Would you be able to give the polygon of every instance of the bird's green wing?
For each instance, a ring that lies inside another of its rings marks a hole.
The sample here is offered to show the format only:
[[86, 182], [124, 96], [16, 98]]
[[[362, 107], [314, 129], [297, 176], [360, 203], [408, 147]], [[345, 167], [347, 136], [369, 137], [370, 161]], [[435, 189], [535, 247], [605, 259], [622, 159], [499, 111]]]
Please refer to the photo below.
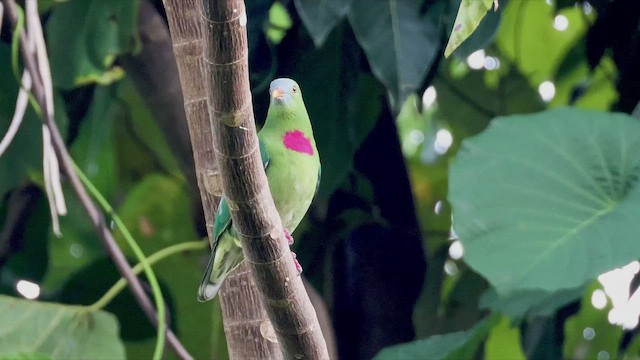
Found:
[[[217, 210], [215, 219], [212, 246], [210, 258], [200, 286], [198, 290], [198, 301], [206, 301], [212, 299], [216, 294], [225, 278], [227, 273], [234, 269], [242, 260], [242, 254], [239, 248], [235, 233], [230, 231], [230, 234], [223, 236], [227, 230], [231, 230], [232, 221], [228, 204], [225, 198], [222, 197]], [[266, 170], [269, 163], [269, 156], [262, 141], [259, 141], [262, 162]], [[216, 262], [217, 256], [219, 258]]]
[[270, 161], [270, 157], [265, 146], [265, 145], [262, 140], [259, 139], [259, 145], [262, 162], [265, 169], [268, 167]]
[[[223, 232], [229, 228], [231, 224], [231, 218], [229, 208], [227, 203], [226, 198], [222, 197], [217, 210], [215, 219], [214, 223], [213, 246], [215, 253], [215, 248], [219, 239]], [[259, 144], [262, 162], [265, 169], [266, 169], [269, 163], [270, 158], [265, 146], [263, 142], [259, 139]]]
[[218, 241], [223, 232], [228, 229], [231, 224], [231, 218], [229, 208], [226, 199], [222, 197], [218, 206], [215, 218], [214, 225], [213, 244], [214, 252]]

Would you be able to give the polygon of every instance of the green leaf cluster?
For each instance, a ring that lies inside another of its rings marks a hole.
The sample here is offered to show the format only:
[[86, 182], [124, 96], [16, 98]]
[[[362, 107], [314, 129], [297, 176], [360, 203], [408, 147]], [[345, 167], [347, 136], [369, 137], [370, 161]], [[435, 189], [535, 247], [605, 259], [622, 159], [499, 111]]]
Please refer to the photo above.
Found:
[[[335, 311], [339, 299], [366, 299], [356, 314], [366, 318], [366, 305], [386, 301], [386, 297], [336, 294], [341, 268], [360, 255], [351, 248], [355, 234], [372, 224], [396, 235], [398, 253], [371, 247], [364, 249], [382, 259], [407, 256], [401, 245], [413, 234], [422, 239], [426, 270], [418, 299], [407, 300], [414, 318], [402, 320], [414, 331], [398, 345], [384, 339], [367, 349], [379, 359], [563, 358], [638, 357], [640, 337], [608, 323], [609, 304], [600, 310], [591, 306], [591, 295], [601, 288], [596, 276], [640, 257], [636, 239], [639, 229], [640, 124], [630, 115], [609, 112], [620, 99], [619, 57], [605, 51], [597, 65], [590, 62], [591, 36], [606, 4], [599, 4], [588, 14], [580, 1], [500, 1], [497, 11], [490, 10], [494, 1], [440, 0], [313, 0], [265, 1], [248, 2], [251, 73], [256, 119], [263, 119], [268, 105], [265, 84], [279, 75], [294, 78], [303, 88], [324, 170], [315, 206], [296, 234], [296, 251], [308, 277]], [[42, 8], [56, 97], [56, 118], [77, 164], [113, 207], [147, 256], [203, 237], [196, 191], [177, 165], [185, 163], [168, 140], [179, 132], [164, 132], [118, 59], [141, 50], [137, 32], [138, 0], [47, 2]], [[53, 236], [43, 187], [40, 121], [30, 108], [14, 142], [0, 158], [0, 222], [4, 223], [0, 241], [0, 359], [107, 358], [150, 358], [155, 344], [155, 332], [126, 290], [99, 311], [93, 307], [119, 279], [80, 204], [65, 184], [68, 215], [61, 218], [62, 237]], [[195, 292], [208, 251], [186, 249], [153, 265], [169, 310], [169, 325], [196, 358], [227, 358], [218, 303], [197, 304]], [[381, 199], [400, 197], [401, 190], [367, 174], [369, 164], [390, 169], [384, 177], [408, 180], [413, 203], [397, 217], [415, 217], [416, 228], [398, 228]], [[0, 132], [8, 129], [19, 88], [10, 71], [10, 44], [0, 42]], [[393, 119], [383, 155], [372, 159], [370, 136]], [[388, 281], [384, 275], [404, 270], [365, 263], [346, 279], [382, 274], [376, 281]], [[26, 280], [40, 284], [40, 301], [18, 300], [17, 280]], [[538, 87], [545, 82], [553, 83], [556, 96], [545, 102]], [[348, 347], [350, 328], [337, 328], [339, 348]], [[132, 264], [137, 262], [119, 230], [113, 231]], [[28, 204], [21, 219], [13, 219], [17, 199]], [[553, 27], [556, 16], [566, 17], [570, 27], [561, 31]], [[387, 324], [370, 323], [370, 328], [388, 337]], [[405, 160], [399, 168], [390, 163], [399, 152]], [[597, 335], [589, 340], [582, 335], [588, 327]], [[8, 230], [16, 236], [4, 242]]]
[[295, 5], [316, 46], [322, 46], [327, 39], [329, 32], [346, 16], [359, 44], [365, 52], [372, 72], [385, 86], [390, 95], [393, 107], [399, 110], [401, 105], [410, 94], [419, 88], [432, 63], [439, 55], [438, 50], [439, 34], [437, 13], [441, 10], [436, 9], [425, 14], [421, 13], [417, 2], [389, 0], [381, 1], [354, 0], [344, 1], [328, 0], [318, 1], [296, 0]]
[[0, 358], [13, 359], [125, 359], [125, 351], [117, 335], [118, 325], [113, 315], [102, 311], [88, 311], [83, 307], [54, 304], [46, 304], [0, 295], [0, 323], [5, 324], [0, 332]]
[[[570, 0], [555, 7], [542, 1], [500, 1], [499, 29], [492, 40], [482, 46], [481, 58], [485, 61], [479, 70], [471, 67], [470, 53], [461, 47], [441, 65], [432, 83], [438, 99], [433, 103], [414, 98], [405, 102], [397, 122], [409, 166], [416, 205], [419, 211], [429, 266], [421, 295], [413, 314], [418, 337], [423, 339], [383, 350], [378, 356], [392, 358], [431, 356], [435, 358], [556, 358], [637, 357], [637, 337], [621, 338], [622, 329], [606, 320], [611, 302], [603, 309], [593, 307], [591, 296], [603, 286], [594, 280], [601, 274], [640, 258], [635, 239], [640, 208], [637, 156], [640, 134], [638, 119], [625, 114], [607, 112], [618, 99], [615, 62], [605, 54], [598, 65], [589, 64], [587, 37], [597, 30], [591, 27], [599, 13]], [[455, 353], [472, 342], [466, 340], [478, 332], [474, 325], [499, 313], [503, 319], [483, 335], [484, 348], [476, 348], [475, 353], [461, 356]], [[476, 42], [472, 39], [487, 25], [491, 13], [478, 15], [479, 2], [462, 2], [458, 16], [481, 25], [462, 46]], [[433, 156], [439, 130], [451, 133], [453, 141], [445, 154]], [[548, 102], [541, 98], [539, 86], [547, 80], [555, 86], [555, 96]], [[567, 18], [569, 26], [565, 31], [553, 28], [556, 16]], [[449, 251], [460, 244], [465, 251], [461, 259]], [[443, 337], [449, 341], [440, 345], [435, 356], [433, 344]], [[584, 329], [594, 330], [595, 338], [584, 338]], [[487, 59], [498, 60], [498, 66], [487, 67]], [[452, 37], [449, 42], [460, 46], [460, 39]], [[565, 324], [559, 334], [553, 324]]]

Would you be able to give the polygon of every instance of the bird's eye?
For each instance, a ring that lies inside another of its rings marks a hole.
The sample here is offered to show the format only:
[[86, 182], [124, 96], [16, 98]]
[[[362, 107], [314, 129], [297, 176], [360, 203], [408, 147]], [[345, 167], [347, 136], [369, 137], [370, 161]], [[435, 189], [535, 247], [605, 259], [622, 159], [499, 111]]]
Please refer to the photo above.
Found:
[[298, 87], [297, 86], [293, 86], [292, 91], [293, 89], [294, 94], [295, 93], [298, 91]]

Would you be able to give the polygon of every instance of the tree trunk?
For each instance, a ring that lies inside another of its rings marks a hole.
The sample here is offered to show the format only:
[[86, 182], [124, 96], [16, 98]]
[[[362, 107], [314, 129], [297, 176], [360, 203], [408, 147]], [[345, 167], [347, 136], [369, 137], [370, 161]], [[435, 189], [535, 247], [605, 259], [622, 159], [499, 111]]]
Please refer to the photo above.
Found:
[[[247, 19], [244, 2], [240, 0], [203, 0], [202, 26], [205, 42], [204, 61], [206, 65], [204, 78], [207, 83], [209, 114], [213, 128], [214, 146], [220, 164], [224, 193], [230, 208], [233, 224], [241, 238], [244, 254], [270, 319], [285, 359], [329, 359], [328, 353], [316, 314], [294, 265], [288, 245], [283, 233], [282, 224], [272, 198], [260, 156], [249, 83], [247, 33], [246, 29]], [[272, 339], [267, 324], [259, 324], [264, 326], [260, 334], [261, 338]], [[230, 287], [227, 294], [243, 295]], [[225, 319], [227, 330], [231, 324]]]
[[[203, 39], [200, 25], [201, 7], [201, 0], [164, 0], [176, 60], [184, 99], [184, 103], [194, 156], [197, 181], [202, 201], [207, 231], [211, 242], [216, 208], [222, 191], [220, 182], [218, 166], [213, 148], [213, 136], [207, 106], [204, 76]], [[250, 358], [255, 359], [282, 358], [277, 344], [262, 336], [258, 336], [261, 326], [270, 328], [269, 320], [259, 300], [259, 295], [250, 274], [243, 265], [228, 277], [219, 295], [225, 324], [225, 333], [231, 359]], [[251, 346], [245, 346], [247, 340], [251, 340]], [[242, 294], [238, 299], [234, 294]], [[227, 289], [236, 289], [231, 292]]]
[[[234, 174], [222, 181], [232, 208], [234, 223], [241, 233], [249, 235], [249, 241], [244, 237], [245, 256], [251, 259], [252, 266], [242, 265], [226, 281], [220, 294], [230, 358], [282, 358], [278, 344], [283, 347], [286, 358], [329, 358], [313, 308], [292, 263], [290, 253], [282, 234], [280, 221], [268, 191], [268, 187], [257, 149], [257, 145], [248, 80], [246, 32], [246, 16], [243, 2], [203, 4], [198, 0], [179, 1], [164, 0], [185, 100], [185, 107], [195, 159], [197, 179], [202, 197], [208, 231], [211, 236], [216, 197], [222, 193], [212, 145], [216, 141], [223, 174]], [[208, 19], [202, 27], [210, 40], [206, 44], [214, 45], [206, 58], [210, 68], [205, 71], [204, 45], [199, 23], [201, 7], [205, 9]], [[209, 79], [210, 112], [213, 126], [218, 119], [227, 124], [217, 128], [217, 138], [213, 138], [203, 88], [208, 82], [203, 79]], [[270, 300], [266, 300], [268, 312], [276, 325], [274, 332], [263, 306], [264, 302], [258, 292], [248, 267], [262, 281], [260, 287]], [[218, 18], [230, 14], [232, 21]], [[259, 196], [267, 201], [253, 201]], [[221, 88], [212, 84], [225, 84]]]

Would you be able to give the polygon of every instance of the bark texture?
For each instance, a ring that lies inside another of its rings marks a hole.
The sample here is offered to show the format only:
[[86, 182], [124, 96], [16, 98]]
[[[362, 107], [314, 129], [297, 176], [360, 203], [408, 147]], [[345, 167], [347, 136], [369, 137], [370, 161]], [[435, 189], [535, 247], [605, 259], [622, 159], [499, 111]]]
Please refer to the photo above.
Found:
[[[252, 106], [248, 71], [247, 20], [244, 2], [240, 0], [203, 0], [202, 29], [206, 45], [204, 56], [206, 66], [205, 73], [209, 102], [209, 113], [213, 129], [214, 148], [219, 161], [222, 177], [222, 186], [231, 211], [233, 223], [241, 238], [244, 254], [274, 329], [276, 337], [285, 359], [329, 359], [328, 352], [316, 314], [294, 265], [289, 248], [282, 231], [282, 225], [269, 190], [267, 179], [261, 162]], [[260, 335], [269, 339], [269, 332], [265, 329]]]
[[205, 84], [202, 80], [204, 76], [203, 43], [199, 24], [201, 0], [165, 0], [164, 3], [172, 39], [173, 49], [177, 65], [184, 101], [184, 107], [192, 146], [196, 178], [204, 211], [207, 232], [210, 240], [212, 232], [217, 204], [222, 193], [219, 177], [219, 172], [214, 151], [212, 147], [213, 137], [207, 109], [207, 102]]
[[[184, 105], [194, 156], [197, 180], [202, 200], [207, 231], [211, 240], [216, 207], [222, 192], [220, 176], [213, 146], [212, 128], [208, 113], [203, 51], [204, 47], [200, 23], [201, 22], [202, 0], [163, 0], [167, 16], [184, 99]], [[282, 355], [258, 292], [247, 266], [244, 262], [239, 268], [229, 275], [219, 293], [229, 354], [232, 359], [280, 359]]]

